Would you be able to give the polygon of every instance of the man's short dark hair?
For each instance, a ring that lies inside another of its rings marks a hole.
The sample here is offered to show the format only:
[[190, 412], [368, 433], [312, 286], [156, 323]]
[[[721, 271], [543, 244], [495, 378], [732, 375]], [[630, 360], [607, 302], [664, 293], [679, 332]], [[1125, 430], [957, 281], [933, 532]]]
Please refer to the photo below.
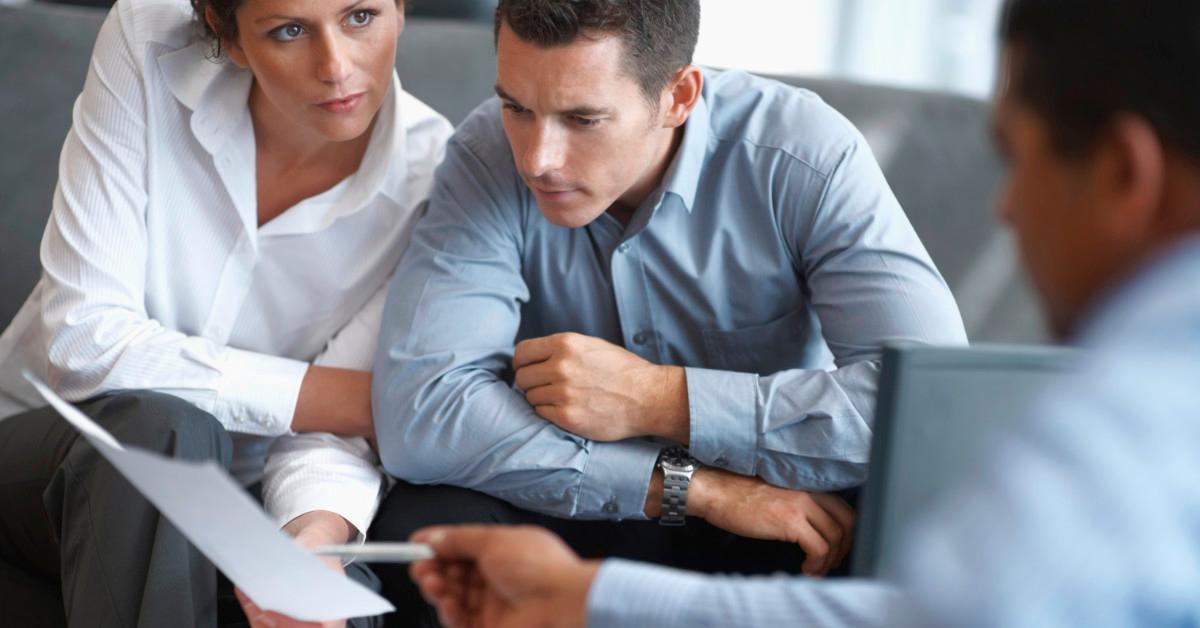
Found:
[[699, 0], [500, 0], [496, 11], [495, 30], [497, 40], [502, 24], [506, 24], [523, 40], [544, 47], [554, 47], [570, 44], [580, 37], [598, 34], [620, 34], [625, 44], [625, 64], [631, 75], [636, 77], [644, 95], [654, 103], [676, 71], [691, 63], [699, 35], [700, 15]]
[[1190, 0], [1008, 0], [1001, 24], [1001, 40], [1018, 50], [1010, 90], [1016, 99], [1030, 106], [1047, 122], [1056, 150], [1066, 156], [1079, 156], [1089, 152], [1118, 115], [1127, 113], [1142, 117], [1153, 127], [1166, 147], [1200, 164], [1200, 1]]

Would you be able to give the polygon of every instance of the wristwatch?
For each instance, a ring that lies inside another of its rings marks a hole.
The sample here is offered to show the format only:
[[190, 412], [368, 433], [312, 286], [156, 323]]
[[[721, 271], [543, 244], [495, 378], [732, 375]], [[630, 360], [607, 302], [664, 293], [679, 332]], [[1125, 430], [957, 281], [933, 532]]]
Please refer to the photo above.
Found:
[[657, 465], [663, 474], [662, 510], [659, 523], [664, 526], [682, 526], [686, 524], [688, 490], [692, 477], [698, 466], [698, 461], [692, 457], [686, 448], [676, 446], [665, 449], [660, 452]]

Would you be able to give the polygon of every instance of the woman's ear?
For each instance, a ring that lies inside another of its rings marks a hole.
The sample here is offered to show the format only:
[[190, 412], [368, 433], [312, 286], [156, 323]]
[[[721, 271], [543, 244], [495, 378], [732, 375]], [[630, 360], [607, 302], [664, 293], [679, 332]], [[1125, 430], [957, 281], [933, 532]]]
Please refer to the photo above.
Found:
[[244, 52], [240, 47], [235, 39], [230, 39], [225, 35], [229, 30], [223, 23], [212, 7], [205, 7], [205, 20], [211, 30], [219, 40], [221, 48], [232, 62], [242, 68], [248, 68], [248, 63]]

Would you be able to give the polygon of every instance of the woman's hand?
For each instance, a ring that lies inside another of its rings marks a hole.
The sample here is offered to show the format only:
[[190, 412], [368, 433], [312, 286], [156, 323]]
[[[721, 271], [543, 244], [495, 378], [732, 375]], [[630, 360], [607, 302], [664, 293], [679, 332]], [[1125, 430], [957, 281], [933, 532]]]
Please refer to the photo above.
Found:
[[[308, 550], [319, 546], [346, 543], [357, 535], [357, 529], [338, 514], [326, 511], [313, 511], [296, 518], [284, 526], [284, 531], [294, 537], [297, 542]], [[262, 610], [239, 589], [235, 589], [235, 594], [252, 627], [257, 628], [344, 628], [346, 620], [324, 622], [304, 622], [276, 613]], [[319, 557], [330, 569], [340, 573], [344, 573], [343, 565], [339, 559], [332, 557]]]

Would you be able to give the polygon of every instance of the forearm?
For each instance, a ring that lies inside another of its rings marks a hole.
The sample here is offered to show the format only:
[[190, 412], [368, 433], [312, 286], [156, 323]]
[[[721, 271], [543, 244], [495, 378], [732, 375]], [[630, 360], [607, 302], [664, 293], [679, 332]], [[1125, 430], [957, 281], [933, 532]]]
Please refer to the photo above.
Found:
[[325, 432], [286, 436], [276, 439], [268, 453], [262, 480], [262, 500], [265, 509], [280, 526], [309, 512], [324, 511], [335, 513], [363, 532], [369, 527], [387, 484], [377, 466], [378, 459], [363, 439], [338, 437]]
[[[703, 519], [715, 498], [720, 483], [719, 476], [726, 473], [721, 471], [701, 467], [695, 471], [689, 484], [687, 510], [689, 515]], [[661, 517], [664, 486], [663, 474], [660, 468], [655, 468], [651, 476], [646, 499], [644, 513], [648, 519], [655, 519]]]
[[700, 462], [741, 475], [762, 477], [776, 486], [793, 489], [823, 491], [836, 490], [861, 484], [868, 459], [879, 363], [865, 360], [834, 371], [791, 369], [770, 376], [692, 368], [687, 369], [690, 416], [690, 451]]
[[446, 484], [475, 490], [505, 500], [519, 507], [564, 518], [591, 519], [641, 518], [649, 475], [661, 446], [647, 441], [597, 442], [570, 435], [535, 414], [522, 395], [497, 377], [486, 356], [460, 350], [455, 356], [479, 366], [442, 367], [448, 362], [441, 355], [377, 364], [375, 392], [380, 417], [379, 436], [380, 454], [386, 469], [395, 477], [417, 484]]
[[658, 376], [650, 380], [644, 394], [645, 411], [642, 418], [646, 422], [645, 435], [665, 438], [687, 446], [690, 440], [690, 415], [688, 401], [687, 376], [684, 368], [673, 366], [663, 366], [658, 368]]
[[316, 366], [311, 366], [304, 376], [292, 424], [292, 430], [296, 432], [326, 432], [347, 436], [374, 437], [371, 401], [371, 372]]
[[588, 598], [588, 625], [596, 627], [642, 625], [672, 627], [804, 625], [830, 627], [858, 627], [892, 625], [915, 625], [912, 613], [901, 592], [884, 584], [859, 580], [828, 581], [796, 578], [734, 578], [704, 575], [617, 560], [604, 561], [594, 580]]

